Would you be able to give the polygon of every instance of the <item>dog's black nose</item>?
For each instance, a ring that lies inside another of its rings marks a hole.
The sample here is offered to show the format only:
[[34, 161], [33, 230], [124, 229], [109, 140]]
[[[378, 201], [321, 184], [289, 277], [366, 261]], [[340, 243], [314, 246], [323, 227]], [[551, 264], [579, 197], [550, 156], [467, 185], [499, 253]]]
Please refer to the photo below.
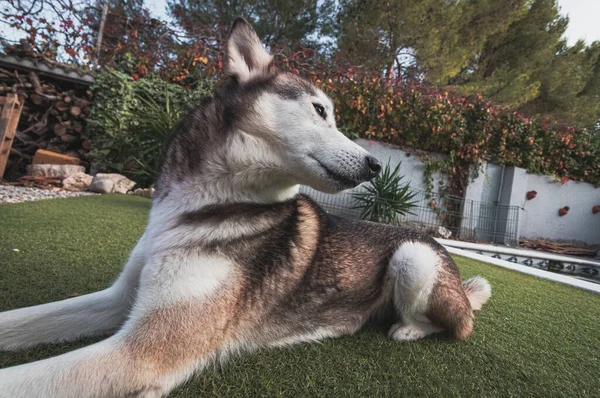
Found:
[[381, 170], [382, 167], [379, 161], [374, 157], [369, 155], [366, 159], [367, 159], [367, 164], [369, 168], [370, 172], [372, 178], [378, 175]]

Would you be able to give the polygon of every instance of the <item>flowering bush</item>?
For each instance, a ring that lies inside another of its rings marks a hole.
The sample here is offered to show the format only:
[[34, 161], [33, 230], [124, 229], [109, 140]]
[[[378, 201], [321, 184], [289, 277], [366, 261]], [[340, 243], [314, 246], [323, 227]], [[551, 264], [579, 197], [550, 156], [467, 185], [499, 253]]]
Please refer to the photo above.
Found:
[[[479, 96], [468, 97], [458, 95], [446, 90], [439, 90], [418, 83], [367, 75], [355, 69], [340, 55], [327, 63], [310, 49], [300, 49], [287, 57], [276, 51], [276, 61], [282, 68], [309, 78], [331, 94], [336, 104], [336, 116], [340, 129], [353, 138], [360, 136], [427, 152], [418, 154], [428, 164], [425, 176], [429, 192], [438, 191], [443, 194], [462, 195], [470, 177], [475, 175], [484, 161], [491, 161], [510, 166], [522, 167], [533, 173], [550, 175], [564, 183], [570, 179], [600, 185], [600, 133], [541, 119], [531, 119], [497, 106]], [[190, 75], [181, 75], [177, 82], [184, 87], [189, 80], [214, 82], [222, 73], [224, 53], [206, 48]], [[436, 172], [442, 174], [444, 183], [437, 188], [433, 187], [433, 176]], [[443, 160], [430, 158], [427, 153], [439, 153], [447, 155]]]
[[462, 194], [471, 171], [476, 173], [483, 161], [491, 161], [510, 166], [522, 167], [533, 173], [551, 175], [564, 183], [570, 179], [588, 182], [600, 186], [600, 132], [572, 126], [565, 126], [548, 120], [530, 119], [516, 113], [500, 108], [478, 96], [466, 97], [414, 83], [407, 83], [403, 81], [353, 75], [350, 67], [346, 73], [315, 79], [333, 94], [337, 105], [336, 115], [343, 130], [356, 132], [360, 136], [394, 144], [447, 155], [446, 160], [433, 161], [424, 156], [429, 162], [429, 177], [436, 170], [448, 175], [450, 191], [454, 194]]

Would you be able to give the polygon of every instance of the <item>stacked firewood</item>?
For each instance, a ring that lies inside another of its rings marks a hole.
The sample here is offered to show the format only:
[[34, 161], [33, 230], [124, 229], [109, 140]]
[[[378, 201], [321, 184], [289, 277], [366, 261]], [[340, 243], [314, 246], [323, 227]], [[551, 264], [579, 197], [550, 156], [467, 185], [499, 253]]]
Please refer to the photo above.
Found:
[[90, 116], [92, 93], [87, 88], [61, 87], [61, 83], [47, 81], [42, 79], [34, 72], [26, 74], [21, 74], [17, 71], [0, 68], [0, 96], [10, 93], [16, 93], [25, 101], [17, 129], [5, 175], [5, 179], [15, 179], [24, 174], [26, 166], [31, 163], [31, 159], [38, 149], [43, 149], [83, 159], [81, 164], [85, 165], [89, 162], [88, 153], [92, 145], [91, 141], [85, 138], [85, 119]]
[[542, 239], [537, 239], [535, 240], [525, 240], [520, 242], [521, 247], [540, 251], [582, 257], [594, 257], [600, 248], [599, 246], [580, 244], [567, 242], [553, 241]]

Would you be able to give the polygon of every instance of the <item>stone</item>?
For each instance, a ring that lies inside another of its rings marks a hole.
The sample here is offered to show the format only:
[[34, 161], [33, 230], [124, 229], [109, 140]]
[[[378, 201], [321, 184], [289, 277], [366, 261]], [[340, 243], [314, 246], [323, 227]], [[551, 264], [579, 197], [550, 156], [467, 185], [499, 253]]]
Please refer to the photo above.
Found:
[[35, 177], [51, 177], [64, 178], [75, 175], [79, 173], [85, 173], [85, 167], [77, 165], [67, 165], [45, 164], [34, 164], [29, 166], [28, 167], [28, 175]]
[[446, 228], [442, 226], [440, 226], [437, 228], [437, 232], [442, 238], [447, 239], [451, 237], [452, 233], [451, 231]]
[[80, 192], [88, 189], [91, 185], [93, 180], [93, 176], [83, 173], [78, 173], [65, 178], [62, 182], [63, 188], [69, 191]]
[[93, 179], [91, 184], [89, 188], [90, 191], [98, 193], [110, 193], [114, 192], [115, 185], [111, 179], [102, 177], [97, 177], [96, 175]]
[[153, 188], [138, 188], [133, 191], [133, 194], [138, 195], [143, 197], [152, 198], [155, 191], [155, 189]]
[[116, 173], [99, 173], [93, 178], [106, 178], [112, 181], [114, 186], [113, 192], [118, 193], [125, 194], [135, 186], [135, 182], [120, 174]]
[[32, 161], [32, 165], [41, 164], [69, 165], [80, 165], [80, 159], [78, 158], [49, 151], [41, 149], [36, 151], [36, 152]]

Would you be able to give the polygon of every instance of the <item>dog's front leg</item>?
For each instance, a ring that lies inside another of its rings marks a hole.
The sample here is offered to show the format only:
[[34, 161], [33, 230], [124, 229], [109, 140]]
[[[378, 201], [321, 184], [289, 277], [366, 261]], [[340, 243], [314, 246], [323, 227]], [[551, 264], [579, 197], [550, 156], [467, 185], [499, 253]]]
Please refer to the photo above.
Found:
[[154, 319], [150, 329], [145, 330], [142, 324], [93, 345], [55, 357], [6, 369], [0, 369], [0, 398], [40, 398], [125, 397], [162, 397], [187, 378], [211, 357], [216, 348], [214, 344], [192, 345], [197, 342], [183, 338], [172, 341], [165, 340], [164, 331], [169, 329], [173, 333], [174, 320], [166, 319], [162, 321]]
[[95, 293], [50, 303], [8, 311], [0, 313], [0, 350], [14, 350], [21, 349], [44, 343], [53, 343], [71, 341], [81, 337], [103, 335], [117, 330], [124, 322], [135, 297], [135, 293], [139, 280], [141, 270], [146, 260], [147, 251], [144, 235], [132, 252], [129, 259], [117, 281], [109, 288]]
[[226, 259], [203, 256], [199, 254], [173, 252], [156, 254], [143, 269], [137, 298], [128, 320], [116, 334], [108, 339], [90, 346], [52, 358], [11, 368], [0, 370], [0, 398], [18, 398], [121, 397], [127, 396], [148, 397], [157, 397], [165, 395], [218, 353], [226, 351], [227, 347], [238, 348], [241, 344], [240, 331], [244, 331], [245, 323], [254, 322], [254, 318], [242, 319], [243, 313], [235, 312], [242, 286], [233, 265]]

